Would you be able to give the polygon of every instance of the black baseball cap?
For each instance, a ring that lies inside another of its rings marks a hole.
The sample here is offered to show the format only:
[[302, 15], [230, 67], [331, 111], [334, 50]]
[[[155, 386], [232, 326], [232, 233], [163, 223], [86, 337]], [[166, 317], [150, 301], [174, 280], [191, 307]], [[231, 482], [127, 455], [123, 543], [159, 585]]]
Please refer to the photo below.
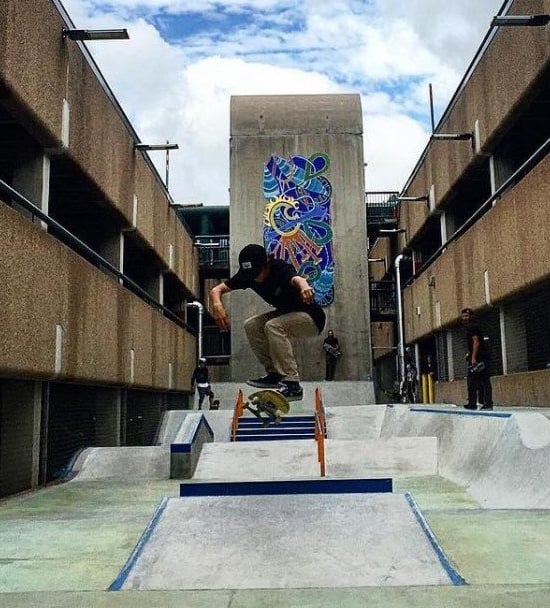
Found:
[[260, 273], [267, 262], [267, 254], [265, 250], [261, 245], [253, 244], [249, 244], [244, 247], [239, 254], [239, 269], [235, 278], [248, 280], [255, 279]]

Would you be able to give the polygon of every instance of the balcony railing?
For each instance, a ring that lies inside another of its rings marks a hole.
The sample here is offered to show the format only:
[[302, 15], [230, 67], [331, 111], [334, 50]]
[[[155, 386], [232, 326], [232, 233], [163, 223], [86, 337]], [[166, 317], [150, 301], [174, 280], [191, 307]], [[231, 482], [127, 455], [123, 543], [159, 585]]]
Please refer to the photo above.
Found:
[[365, 197], [367, 208], [367, 224], [381, 224], [396, 223], [399, 216], [398, 192], [366, 192]]
[[199, 263], [200, 267], [229, 267], [229, 235], [210, 235], [208, 236], [197, 236], [194, 244], [197, 248], [199, 253]]
[[210, 326], [205, 326], [203, 330], [203, 353], [210, 363], [214, 360], [221, 360], [218, 362], [223, 362], [224, 359], [228, 359], [231, 353], [231, 335], [229, 331], [223, 331], [215, 325]]
[[388, 316], [393, 316], [397, 314], [395, 283], [392, 281], [371, 281], [369, 286], [370, 306], [371, 315]]

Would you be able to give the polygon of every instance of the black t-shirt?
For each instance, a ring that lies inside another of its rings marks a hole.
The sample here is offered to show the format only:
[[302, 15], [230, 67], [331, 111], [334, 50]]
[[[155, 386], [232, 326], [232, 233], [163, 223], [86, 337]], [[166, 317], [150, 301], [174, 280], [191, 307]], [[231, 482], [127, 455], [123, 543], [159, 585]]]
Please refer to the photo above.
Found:
[[317, 303], [306, 304], [301, 301], [299, 291], [291, 283], [292, 278], [298, 275], [292, 265], [276, 258], [268, 262], [270, 273], [264, 282], [257, 282], [252, 279], [238, 279], [236, 274], [224, 282], [232, 290], [245, 289], [249, 288], [256, 292], [262, 299], [275, 308], [277, 313], [284, 314], [291, 312], [305, 312], [309, 314], [317, 326], [319, 333], [323, 330], [325, 323], [325, 313]]
[[468, 352], [471, 358], [473, 351], [473, 337], [477, 336], [479, 340], [479, 344], [478, 361], [488, 361], [488, 349], [484, 337], [484, 335], [479, 326], [475, 324], [467, 325], [466, 331], [468, 346]]

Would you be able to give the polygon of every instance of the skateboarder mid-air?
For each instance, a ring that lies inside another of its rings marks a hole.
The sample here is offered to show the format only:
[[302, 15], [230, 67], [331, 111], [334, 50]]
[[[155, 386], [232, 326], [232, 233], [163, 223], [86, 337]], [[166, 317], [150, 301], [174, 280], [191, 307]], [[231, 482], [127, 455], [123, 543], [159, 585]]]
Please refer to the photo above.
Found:
[[252, 350], [265, 369], [266, 374], [259, 378], [248, 380], [248, 384], [255, 387], [276, 389], [289, 401], [301, 400], [303, 395], [298, 368], [290, 339], [295, 338], [300, 339], [317, 336], [323, 330], [325, 322], [325, 314], [321, 307], [314, 301], [314, 292], [305, 278], [299, 276], [292, 265], [268, 255], [262, 246], [255, 244], [249, 244], [240, 251], [239, 258], [239, 271], [229, 279], [213, 288], [210, 293], [214, 318], [221, 329], [229, 329], [230, 322], [222, 301], [222, 296], [230, 291], [249, 288], [256, 292], [264, 301], [273, 306], [275, 310], [248, 318], [243, 325]]

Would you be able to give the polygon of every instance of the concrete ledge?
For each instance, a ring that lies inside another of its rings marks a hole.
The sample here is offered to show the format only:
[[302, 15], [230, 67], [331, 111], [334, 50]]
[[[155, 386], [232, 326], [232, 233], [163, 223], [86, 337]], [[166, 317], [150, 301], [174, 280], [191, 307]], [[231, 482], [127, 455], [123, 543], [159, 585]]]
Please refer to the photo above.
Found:
[[202, 414], [196, 413], [192, 413], [187, 415], [176, 435], [174, 441], [170, 446], [170, 479], [188, 479], [192, 477], [194, 472], [204, 443], [213, 441], [214, 434], [207, 420]]
[[180, 497], [211, 496], [241, 496], [264, 495], [303, 494], [331, 494], [340, 493], [344, 494], [359, 493], [391, 493], [393, 486], [391, 478], [382, 478], [378, 479], [322, 479], [300, 480], [262, 481], [230, 482], [205, 482], [181, 483], [180, 488]]

